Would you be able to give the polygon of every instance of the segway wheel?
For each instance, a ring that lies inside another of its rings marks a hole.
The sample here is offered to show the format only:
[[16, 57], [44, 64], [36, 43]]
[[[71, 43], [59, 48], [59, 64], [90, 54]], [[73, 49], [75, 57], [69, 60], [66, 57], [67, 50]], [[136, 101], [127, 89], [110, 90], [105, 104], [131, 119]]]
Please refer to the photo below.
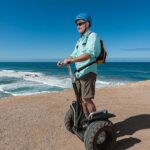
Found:
[[73, 111], [70, 109], [66, 112], [64, 122], [66, 128], [69, 132], [74, 133], [72, 129], [73, 125], [74, 125], [73, 116]]
[[85, 132], [84, 137], [84, 141], [86, 149], [87, 150], [112, 150], [115, 144], [116, 139], [115, 136], [115, 132], [113, 126], [113, 124], [109, 121], [95, 121], [97, 122], [93, 122], [90, 124]]

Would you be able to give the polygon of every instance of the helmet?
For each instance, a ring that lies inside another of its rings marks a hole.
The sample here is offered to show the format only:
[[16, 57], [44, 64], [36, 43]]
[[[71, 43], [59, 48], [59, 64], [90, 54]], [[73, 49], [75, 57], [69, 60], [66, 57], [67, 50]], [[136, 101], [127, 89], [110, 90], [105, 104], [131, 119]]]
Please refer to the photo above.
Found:
[[92, 26], [92, 20], [90, 15], [86, 13], [81, 13], [77, 15], [75, 19], [75, 23], [78, 21], [76, 20], [81, 20], [79, 19], [87, 21], [91, 24], [89, 25]]

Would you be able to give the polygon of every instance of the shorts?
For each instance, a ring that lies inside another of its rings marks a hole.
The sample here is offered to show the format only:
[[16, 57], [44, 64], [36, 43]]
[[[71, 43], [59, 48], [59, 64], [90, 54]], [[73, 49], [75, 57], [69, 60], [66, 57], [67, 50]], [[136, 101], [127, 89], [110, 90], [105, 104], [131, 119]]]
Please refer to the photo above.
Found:
[[76, 79], [76, 84], [78, 92], [80, 97], [85, 100], [88, 99], [93, 99], [95, 95], [95, 86], [96, 78], [96, 74], [92, 72], [90, 72], [80, 78], [78, 79]]

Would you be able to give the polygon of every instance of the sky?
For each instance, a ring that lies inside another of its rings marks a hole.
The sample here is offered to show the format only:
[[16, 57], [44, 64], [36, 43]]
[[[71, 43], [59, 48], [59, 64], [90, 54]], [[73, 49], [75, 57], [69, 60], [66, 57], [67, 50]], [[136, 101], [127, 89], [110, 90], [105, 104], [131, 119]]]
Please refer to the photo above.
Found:
[[150, 10], [149, 12], [150, 0], [56, 0], [0, 0], [0, 61], [41, 61], [57, 59], [62, 59], [67, 57], [71, 54], [80, 35], [77, 30], [74, 20], [77, 14], [81, 13], [86, 12], [90, 14], [92, 18], [93, 24], [90, 31], [96, 32], [100, 38], [104, 41], [106, 48], [108, 52], [108, 59], [113, 61], [118, 60], [127, 60], [150, 61]]

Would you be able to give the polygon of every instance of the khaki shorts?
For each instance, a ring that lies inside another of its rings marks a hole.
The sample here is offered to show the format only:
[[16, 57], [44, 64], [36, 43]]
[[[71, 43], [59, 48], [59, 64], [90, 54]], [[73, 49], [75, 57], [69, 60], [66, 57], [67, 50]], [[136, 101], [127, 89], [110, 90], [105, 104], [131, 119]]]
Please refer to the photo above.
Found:
[[96, 74], [92, 72], [90, 72], [78, 79], [76, 79], [76, 84], [80, 97], [85, 100], [88, 99], [93, 99], [95, 95], [95, 86], [96, 78]]

